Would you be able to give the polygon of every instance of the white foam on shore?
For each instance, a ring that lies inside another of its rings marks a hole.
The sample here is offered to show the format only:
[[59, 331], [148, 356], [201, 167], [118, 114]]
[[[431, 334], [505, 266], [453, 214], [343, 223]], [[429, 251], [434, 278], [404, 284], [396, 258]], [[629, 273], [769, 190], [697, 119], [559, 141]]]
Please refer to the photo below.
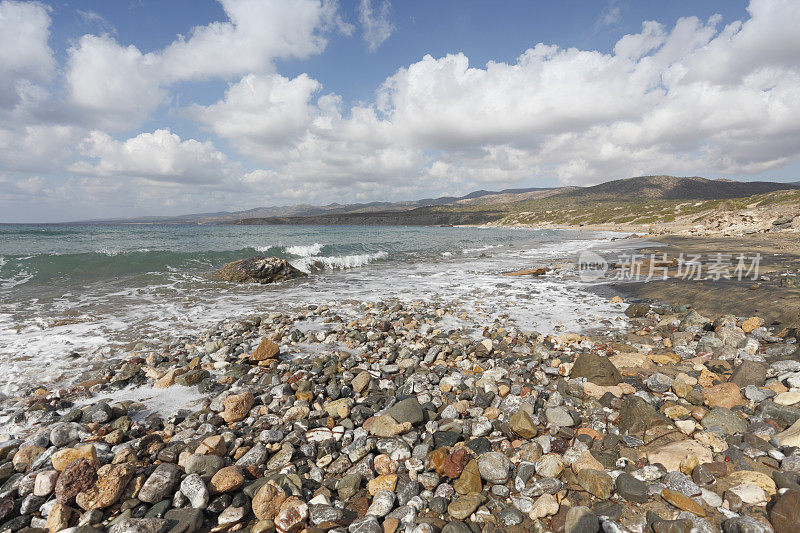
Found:
[[138, 416], [145, 416], [151, 413], [156, 413], [163, 418], [170, 416], [182, 409], [197, 410], [206, 396], [195, 387], [175, 385], [165, 388], [155, 388], [149, 385], [127, 387], [114, 392], [104, 392], [93, 397], [76, 401], [75, 406], [79, 407], [101, 401], [106, 401], [110, 404], [123, 401], [132, 401], [140, 403], [146, 406], [146, 410], [139, 412]]

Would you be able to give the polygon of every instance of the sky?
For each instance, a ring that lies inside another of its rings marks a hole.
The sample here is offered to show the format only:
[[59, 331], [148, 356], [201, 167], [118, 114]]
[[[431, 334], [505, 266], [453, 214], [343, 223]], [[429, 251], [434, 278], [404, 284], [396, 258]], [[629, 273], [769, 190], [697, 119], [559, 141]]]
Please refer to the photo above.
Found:
[[340, 0], [96, 0], [37, 2], [0, 0], [0, 222], [41, 222], [241, 210], [262, 206], [408, 200], [488, 189], [592, 184], [639, 175], [663, 174], [749, 180], [797, 181], [800, 177], [800, 4], [797, 0], [705, 1], [600, 0], [596, 1]]

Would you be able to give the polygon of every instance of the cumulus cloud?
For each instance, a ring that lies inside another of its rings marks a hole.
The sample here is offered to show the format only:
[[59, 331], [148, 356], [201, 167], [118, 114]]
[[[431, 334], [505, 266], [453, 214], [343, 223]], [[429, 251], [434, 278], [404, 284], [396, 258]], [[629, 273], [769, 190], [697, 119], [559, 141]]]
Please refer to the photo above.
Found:
[[68, 170], [76, 174], [98, 177], [115, 177], [120, 176], [138, 178], [159, 182], [191, 184], [195, 185], [212, 184], [219, 185], [229, 180], [238, 171], [238, 166], [229, 161], [227, 156], [215, 149], [211, 142], [200, 142], [192, 139], [183, 140], [177, 135], [166, 129], [160, 129], [150, 133], [143, 133], [124, 141], [117, 141], [101, 131], [93, 131], [81, 144], [81, 152], [96, 162], [81, 161], [70, 166]]
[[143, 54], [135, 45], [122, 45], [109, 35], [85, 35], [69, 50], [66, 76], [70, 102], [92, 125], [106, 129], [125, 130], [139, 125], [167, 100], [169, 86], [179, 81], [202, 80], [218, 77], [228, 78], [245, 74], [270, 72], [274, 70], [273, 60], [290, 57], [301, 58], [322, 52], [327, 42], [327, 33], [333, 30], [348, 32], [352, 29], [340, 20], [336, 0], [293, 0], [289, 2], [274, 0], [220, 0], [228, 20], [192, 28], [188, 37], [180, 36], [162, 50]]
[[370, 51], [376, 51], [381, 44], [389, 38], [395, 29], [390, 19], [391, 3], [387, 0], [383, 0], [377, 7], [373, 7], [372, 0], [361, 0], [359, 10], [359, 20], [363, 29], [363, 37]]
[[273, 59], [293, 57], [301, 58], [320, 53], [328, 43], [324, 33], [337, 25], [336, 2], [313, 0], [220, 0], [229, 21], [194, 27], [187, 38], [180, 37], [163, 51], [161, 68], [165, 77], [171, 77], [176, 80], [201, 79], [217, 76], [228, 77], [247, 73], [271, 71]]
[[41, 82], [49, 80], [53, 72], [55, 64], [52, 51], [48, 45], [50, 22], [49, 8], [37, 2], [22, 2], [3, 0], [0, 4], [0, 110], [13, 108], [19, 101], [21, 87], [32, 82]]
[[162, 85], [158, 70], [158, 57], [154, 54], [143, 54], [134, 45], [122, 46], [109, 36], [84, 35], [74, 47], [70, 48], [66, 74], [66, 79], [69, 89], [69, 101], [82, 116], [83, 121], [102, 128], [118, 129], [141, 123], [163, 102], [168, 93]]
[[190, 111], [190, 115], [213, 128], [217, 135], [242, 143], [243, 151], [251, 151], [246, 147], [252, 145], [256, 149], [264, 144], [283, 143], [305, 132], [309, 126], [314, 114], [314, 109], [310, 102], [312, 96], [320, 90], [321, 84], [304, 73], [292, 80], [277, 74], [256, 75], [250, 74], [228, 88], [224, 99], [213, 105], [204, 107], [195, 105]]

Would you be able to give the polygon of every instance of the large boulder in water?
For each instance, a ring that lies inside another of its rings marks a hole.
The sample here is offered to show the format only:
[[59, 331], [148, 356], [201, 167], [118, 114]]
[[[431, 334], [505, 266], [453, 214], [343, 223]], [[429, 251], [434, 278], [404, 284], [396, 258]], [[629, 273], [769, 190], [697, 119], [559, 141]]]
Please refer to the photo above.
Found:
[[220, 269], [216, 274], [217, 278], [224, 281], [241, 282], [254, 282], [265, 284], [308, 276], [306, 273], [294, 267], [284, 259], [276, 257], [254, 257], [229, 263]]

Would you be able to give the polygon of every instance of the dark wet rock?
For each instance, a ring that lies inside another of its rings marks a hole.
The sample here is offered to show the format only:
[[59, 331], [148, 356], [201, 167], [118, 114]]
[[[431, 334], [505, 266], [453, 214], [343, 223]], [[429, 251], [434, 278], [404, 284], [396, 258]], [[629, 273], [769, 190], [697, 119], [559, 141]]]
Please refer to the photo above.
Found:
[[619, 475], [615, 481], [615, 488], [617, 493], [626, 500], [638, 503], [645, 503], [648, 499], [648, 485], [644, 482], [627, 473], [624, 472]]
[[577, 506], [569, 509], [566, 514], [566, 518], [564, 528], [564, 533], [597, 533], [600, 528], [599, 520], [595, 514], [588, 507], [582, 506]]
[[729, 380], [737, 385], [741, 388], [751, 385], [759, 387], [763, 386], [765, 382], [768, 368], [768, 364], [764, 362], [745, 360], [737, 367], [736, 367]]
[[462, 433], [453, 431], [438, 431], [433, 434], [434, 442], [434, 447], [439, 448], [450, 447], [461, 441], [463, 437]]
[[604, 386], [617, 385], [623, 379], [616, 367], [610, 362], [608, 358], [594, 354], [583, 354], [578, 357], [575, 362], [571, 372], [571, 377], [582, 377], [593, 383]]
[[619, 425], [620, 431], [624, 434], [640, 434], [647, 430], [660, 426], [668, 426], [673, 425], [671, 421], [661, 414], [650, 404], [638, 396], [628, 396], [622, 403], [620, 410]]
[[221, 268], [216, 274], [217, 278], [224, 281], [239, 282], [254, 282], [265, 284], [299, 278], [308, 276], [307, 274], [294, 267], [284, 259], [273, 257], [254, 257], [229, 263]]
[[650, 306], [646, 304], [640, 303], [632, 303], [626, 308], [624, 312], [627, 317], [634, 318], [645, 317], [650, 311]]

